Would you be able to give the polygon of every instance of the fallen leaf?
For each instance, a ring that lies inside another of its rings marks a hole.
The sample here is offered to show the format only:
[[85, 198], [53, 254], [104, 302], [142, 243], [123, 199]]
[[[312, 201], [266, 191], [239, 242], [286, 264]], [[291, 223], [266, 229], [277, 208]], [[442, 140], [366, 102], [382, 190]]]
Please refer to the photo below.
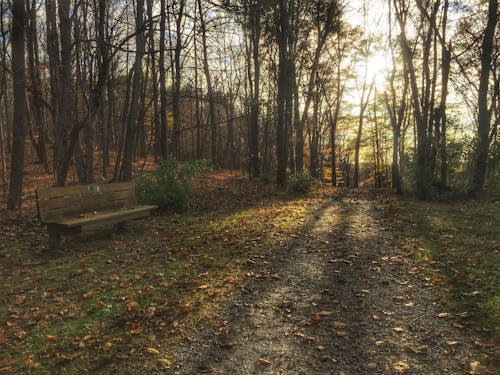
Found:
[[414, 303], [412, 302], [407, 302], [409, 303], [405, 303], [404, 306], [407, 307], [413, 307], [414, 305]]
[[83, 296], [83, 298], [87, 299], [92, 297], [96, 294], [92, 291], [90, 291], [86, 293]]
[[229, 275], [225, 277], [223, 281], [226, 283], [235, 283], [236, 281], [236, 279]]
[[135, 309], [139, 307], [139, 303], [136, 301], [132, 301], [128, 303], [127, 306], [130, 309]]
[[348, 334], [344, 331], [336, 331], [335, 334], [338, 337], [344, 337]]
[[451, 316], [451, 314], [447, 312], [440, 312], [442, 313], [438, 313], [438, 315], [436, 315], [440, 318], [443, 318]]
[[103, 350], [108, 350], [114, 345], [110, 342], [107, 342], [102, 346]]
[[461, 343], [459, 341], [451, 340], [450, 340], [446, 342], [447, 344], [447, 345], [451, 346], [455, 346]]
[[404, 329], [401, 327], [396, 327], [392, 329], [394, 330], [392, 331], [399, 333], [404, 332]]
[[24, 363], [29, 367], [36, 368], [40, 367], [40, 364], [32, 359], [28, 357], [24, 359]]
[[209, 287], [209, 285], [207, 284], [205, 284], [200, 286], [199, 285], [198, 289], [202, 289], [202, 290], [210, 288]]
[[416, 347], [408, 346], [405, 347], [405, 351], [416, 354], [421, 354], [427, 352], [428, 347], [425, 345], [424, 345]]
[[164, 368], [170, 368], [172, 364], [168, 359], [162, 358], [160, 359], [158, 359], [157, 362], [158, 366]]
[[26, 296], [17, 295], [15, 299], [15, 303], [16, 305], [20, 305], [24, 303], [26, 300]]
[[46, 335], [46, 336], [49, 340], [53, 340], [53, 341], [58, 339], [58, 335]]
[[319, 314], [315, 314], [312, 319], [312, 321], [316, 323], [320, 322], [322, 318]]
[[408, 372], [410, 368], [408, 364], [406, 362], [402, 361], [399, 361], [393, 364], [393, 366], [394, 370], [398, 373], [404, 373]]
[[160, 351], [157, 349], [151, 347], [147, 347], [146, 350], [148, 353], [158, 355], [156, 354], [160, 354]]
[[324, 316], [328, 316], [332, 314], [332, 312], [330, 311], [321, 311], [319, 312], [315, 315]]
[[334, 328], [338, 329], [342, 329], [346, 327], [346, 324], [342, 322], [338, 321], [334, 321], [332, 324]]
[[270, 361], [263, 358], [258, 358], [256, 361], [256, 365], [260, 365], [267, 366], [271, 364], [271, 362]]

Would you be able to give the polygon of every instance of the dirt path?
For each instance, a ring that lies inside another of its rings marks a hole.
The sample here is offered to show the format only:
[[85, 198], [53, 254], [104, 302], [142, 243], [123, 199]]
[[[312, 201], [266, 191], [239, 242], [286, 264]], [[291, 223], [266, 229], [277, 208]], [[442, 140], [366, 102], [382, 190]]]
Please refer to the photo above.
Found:
[[240, 374], [464, 374], [469, 372], [470, 364], [474, 359], [471, 346], [456, 323], [444, 309], [437, 297], [419, 276], [419, 269], [412, 266], [404, 249], [399, 248], [395, 239], [396, 228], [390, 228], [385, 222], [386, 207], [382, 201], [370, 193], [347, 193], [343, 197], [325, 199], [317, 206], [302, 230], [302, 234], [281, 247], [271, 250], [267, 255], [255, 254], [248, 259], [253, 271], [249, 272], [243, 292], [228, 303], [221, 313], [222, 326], [200, 332], [180, 353], [174, 364], [176, 373], [185, 374], [207, 373]]

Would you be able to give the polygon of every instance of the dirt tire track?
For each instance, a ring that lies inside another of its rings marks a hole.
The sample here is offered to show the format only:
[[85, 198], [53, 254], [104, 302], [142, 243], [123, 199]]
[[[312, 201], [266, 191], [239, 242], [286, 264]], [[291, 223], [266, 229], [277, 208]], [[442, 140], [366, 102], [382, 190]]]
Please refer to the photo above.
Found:
[[419, 276], [420, 271], [398, 245], [395, 236], [398, 230], [386, 224], [387, 207], [383, 197], [372, 192], [345, 192], [341, 196], [325, 198], [311, 213], [309, 220], [302, 228], [302, 235], [283, 246], [273, 249], [264, 258], [255, 253], [253, 271], [256, 275], [265, 268], [267, 277], [248, 277], [243, 292], [227, 302], [227, 307], [222, 309], [220, 321], [226, 322], [223, 327], [207, 329], [198, 333], [190, 343], [183, 347], [175, 361], [172, 373], [187, 374], [207, 373], [240, 374], [464, 374], [469, 372], [469, 365], [478, 355], [463, 332], [453, 326], [453, 320], [443, 314], [443, 307], [435, 293]]

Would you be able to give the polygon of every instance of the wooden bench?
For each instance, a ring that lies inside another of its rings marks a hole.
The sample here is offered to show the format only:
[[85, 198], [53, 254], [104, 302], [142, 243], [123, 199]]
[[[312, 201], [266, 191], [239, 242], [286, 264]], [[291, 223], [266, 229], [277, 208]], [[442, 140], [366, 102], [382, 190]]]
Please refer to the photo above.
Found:
[[109, 224], [120, 224], [126, 221], [148, 216], [158, 206], [144, 206], [138, 205], [135, 196], [133, 183], [110, 183], [108, 184], [96, 184], [50, 188], [36, 191], [38, 212], [40, 221], [47, 226], [49, 235], [49, 247], [54, 248], [60, 244], [61, 235], [74, 235], [90, 229], [97, 229]]

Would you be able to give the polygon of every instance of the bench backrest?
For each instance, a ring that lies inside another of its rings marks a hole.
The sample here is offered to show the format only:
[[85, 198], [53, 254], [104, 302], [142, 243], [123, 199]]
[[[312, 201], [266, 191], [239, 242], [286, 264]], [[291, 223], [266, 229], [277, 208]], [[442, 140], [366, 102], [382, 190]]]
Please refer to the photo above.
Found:
[[99, 184], [59, 187], [37, 190], [36, 193], [39, 218], [42, 223], [56, 222], [59, 218], [66, 217], [76, 217], [82, 214], [98, 211], [110, 210], [133, 207], [137, 205], [133, 183], [110, 183], [108, 184]]

